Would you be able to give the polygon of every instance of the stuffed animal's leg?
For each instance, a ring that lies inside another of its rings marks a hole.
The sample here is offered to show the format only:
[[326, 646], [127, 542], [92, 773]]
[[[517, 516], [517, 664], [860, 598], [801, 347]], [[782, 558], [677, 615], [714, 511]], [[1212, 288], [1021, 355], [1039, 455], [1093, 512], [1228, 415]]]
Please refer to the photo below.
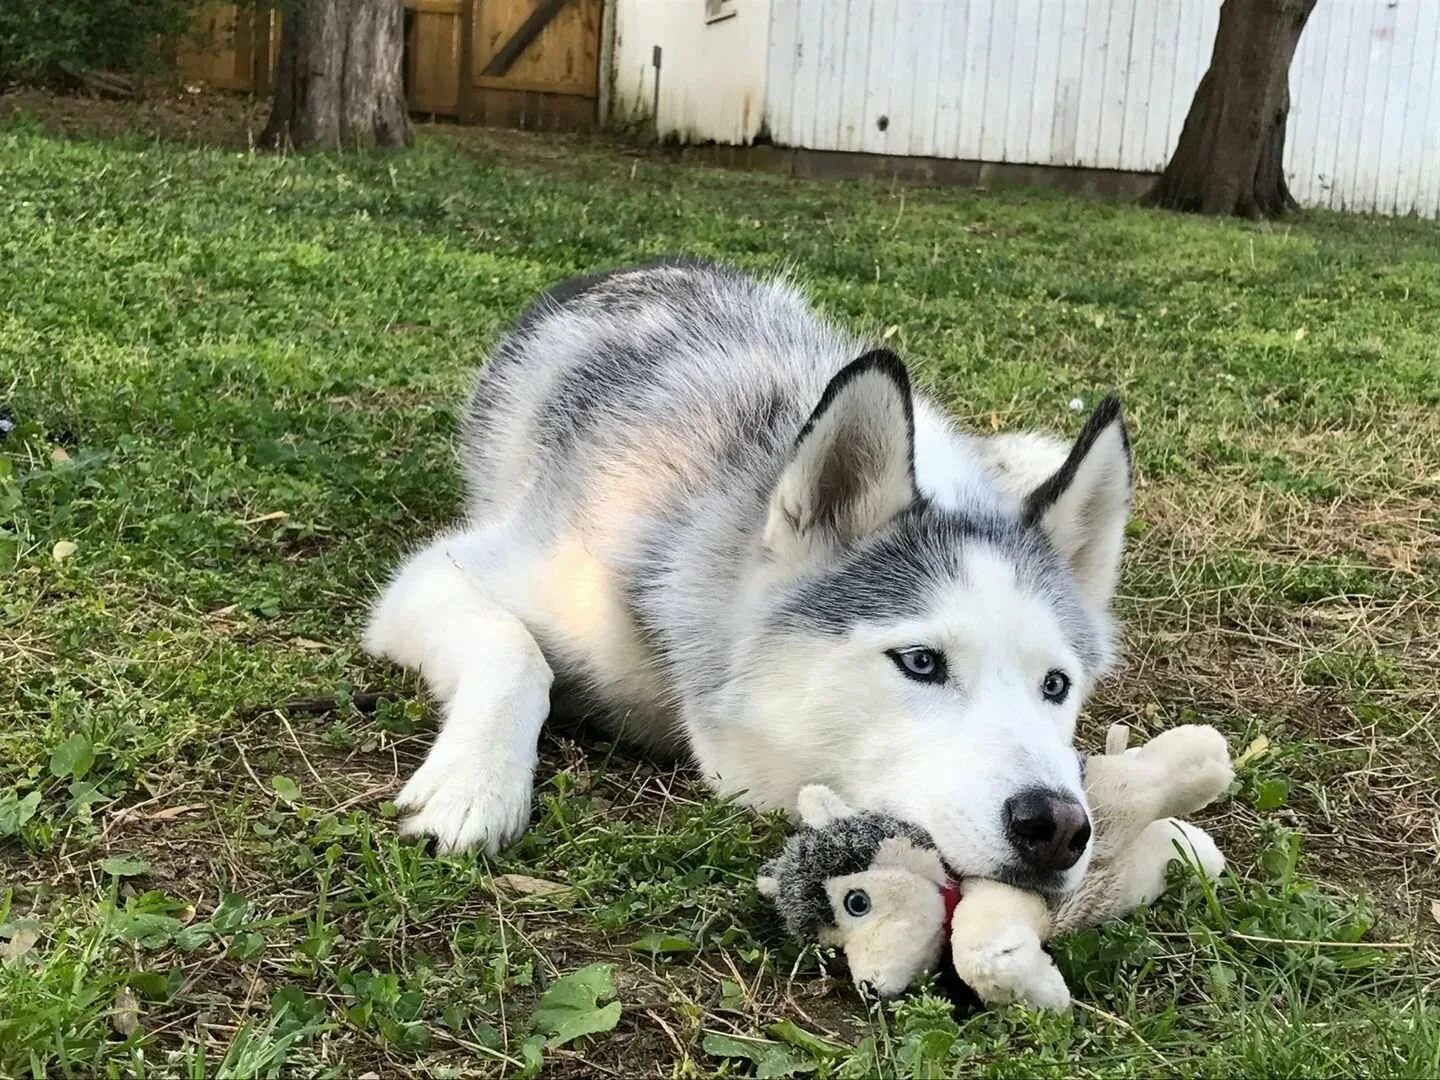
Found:
[[1211, 725], [1189, 724], [1167, 730], [1128, 754], [1151, 770], [1161, 781], [1159, 786], [1162, 796], [1155, 819], [1192, 813], [1213, 801], [1226, 790], [1234, 777], [1227, 744], [1223, 735]]
[[964, 882], [962, 896], [952, 918], [952, 957], [957, 974], [988, 1006], [1018, 1002], [1037, 1008], [1064, 1012], [1071, 1004], [1067, 984], [1041, 945], [1050, 932], [1050, 913], [1042, 897], [998, 882], [978, 879]]
[[1139, 748], [1093, 756], [1085, 762], [1085, 783], [1095, 831], [1091, 866], [1121, 857], [1143, 829], [1154, 821], [1195, 811], [1220, 796], [1234, 777], [1224, 736], [1207, 725], [1185, 725], [1164, 732]]
[[1224, 857], [1212, 837], [1203, 829], [1178, 819], [1168, 818], [1150, 823], [1135, 840], [1104, 866], [1093, 867], [1073, 894], [1067, 898], [1055, 915], [1055, 935], [1064, 934], [1127, 916], [1137, 908], [1152, 902], [1166, 891], [1168, 865], [1182, 858], [1197, 866], [1211, 880], [1218, 878], [1225, 865]]

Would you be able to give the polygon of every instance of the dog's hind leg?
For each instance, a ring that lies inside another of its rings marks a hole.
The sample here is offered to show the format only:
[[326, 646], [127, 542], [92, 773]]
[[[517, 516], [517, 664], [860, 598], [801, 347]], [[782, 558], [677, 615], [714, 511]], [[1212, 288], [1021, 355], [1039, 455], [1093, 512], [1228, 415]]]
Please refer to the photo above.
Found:
[[552, 671], [526, 626], [486, 592], [488, 549], [485, 537], [477, 533], [445, 533], [406, 562], [375, 605], [364, 638], [365, 649], [419, 671], [444, 708], [443, 724], [426, 758], [396, 799], [396, 806], [409, 813], [401, 831], [433, 836], [441, 853], [481, 847], [492, 854], [521, 835], [528, 823], [540, 730], [548, 714]]

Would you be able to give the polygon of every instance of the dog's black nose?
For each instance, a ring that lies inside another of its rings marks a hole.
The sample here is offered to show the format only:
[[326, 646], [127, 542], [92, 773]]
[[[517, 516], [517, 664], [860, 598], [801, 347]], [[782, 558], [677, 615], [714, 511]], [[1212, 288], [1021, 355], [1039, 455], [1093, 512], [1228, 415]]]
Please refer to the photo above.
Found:
[[1005, 801], [1002, 812], [1006, 835], [1022, 860], [1032, 869], [1043, 872], [1059, 872], [1070, 868], [1080, 859], [1090, 838], [1091, 827], [1083, 807], [1073, 798], [1050, 790], [1035, 788], [1020, 792]]

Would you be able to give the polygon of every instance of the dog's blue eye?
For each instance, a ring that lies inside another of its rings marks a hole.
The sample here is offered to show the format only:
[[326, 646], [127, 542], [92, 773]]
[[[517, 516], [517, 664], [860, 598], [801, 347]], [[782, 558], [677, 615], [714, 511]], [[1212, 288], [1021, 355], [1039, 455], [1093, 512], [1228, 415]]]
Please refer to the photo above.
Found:
[[1064, 701], [1068, 695], [1071, 685], [1071, 680], [1067, 674], [1057, 669], [1053, 669], [1047, 673], [1042, 683], [1042, 695], [1051, 702], [1058, 704]]
[[854, 889], [847, 892], [843, 900], [843, 905], [846, 912], [853, 917], [862, 917], [869, 913], [871, 906], [870, 898], [864, 890]]
[[946, 679], [946, 669], [944, 655], [926, 647], [914, 647], [909, 649], [891, 650], [887, 653], [902, 673], [913, 680], [930, 683], [940, 683]]

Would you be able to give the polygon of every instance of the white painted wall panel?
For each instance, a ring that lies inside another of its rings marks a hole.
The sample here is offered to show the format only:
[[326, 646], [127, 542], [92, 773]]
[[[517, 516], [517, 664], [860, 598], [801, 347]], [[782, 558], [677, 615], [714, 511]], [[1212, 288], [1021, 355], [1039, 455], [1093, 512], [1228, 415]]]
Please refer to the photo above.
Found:
[[1079, 51], [1079, 116], [1073, 157], [1062, 164], [1097, 166], [1099, 153], [1101, 116], [1104, 109], [1103, 98], [1105, 64], [1108, 51], [1109, 11], [1112, 0], [1087, 0], [1085, 23], [1077, 44], [1069, 46]]
[[[771, 103], [766, 84], [771, 28], [771, 0], [729, 0], [735, 16], [707, 25], [704, 0], [610, 0], [614, 30], [611, 64], [610, 122], [656, 124], [661, 134], [693, 142], [749, 143], [760, 133], [768, 102], [789, 111], [791, 98], [787, 95]], [[656, 75], [651, 63], [653, 46], [662, 47], [658, 120], [655, 115]]]
[[813, 109], [806, 128], [795, 103], [796, 91], [801, 75], [797, 52], [800, 47], [799, 32], [801, 9], [798, 0], [783, 0], [772, 6], [767, 50], [766, 103], [765, 113], [767, 118], [784, 117], [787, 130], [787, 142], [792, 145], [811, 145], [806, 141], [820, 138], [815, 132], [816, 117]]
[[1044, 138], [1044, 125], [1039, 125], [1041, 139], [1038, 145], [1031, 148], [1029, 160], [1042, 160], [1048, 156], [1055, 164], [1074, 165], [1078, 160], [1084, 55], [1082, 48], [1064, 47], [1065, 42], [1082, 41], [1089, 16], [1087, 0], [1076, 0], [1061, 9], [1061, 21], [1057, 32], [1048, 36], [1057, 38], [1055, 110], [1050, 120], [1048, 143]]
[[[1051, 152], [1051, 141], [1054, 137], [1054, 124], [1059, 108], [1058, 98], [1062, 34], [1058, 32], [1045, 32], [1045, 12], [1042, 0], [1032, 0], [1033, 14], [1030, 19], [1035, 28], [1032, 35], [1035, 45], [1035, 63], [1031, 85], [1030, 108], [1031, 116], [1022, 153], [1027, 159]], [[1079, 5], [1071, 4], [1069, 8], [1074, 9]]]
[[1440, 2], [1420, 0], [1320, 0], [1302, 39], [1292, 71], [1292, 109], [1286, 155], [1286, 173], [1297, 199], [1304, 205], [1440, 217], [1440, 22]]
[[964, 159], [979, 159], [982, 153], [983, 123], [986, 109], [987, 61], [993, 17], [993, 0], [966, 0], [967, 32], [964, 43], [960, 101], [960, 118], [953, 157]]
[[844, 65], [850, 5], [829, 0], [815, 0], [825, 11], [821, 32], [821, 46], [816, 58], [821, 72], [816, 87], [815, 103], [811, 120], [811, 137], [802, 145], [813, 145], [824, 140], [838, 140], [841, 127], [840, 118], [832, 103], [841, 99], [844, 83]]
[[[704, 0], [614, 0], [616, 29], [612, 98], [618, 118], [648, 118], [653, 110], [652, 44], [664, 48], [659, 129], [692, 141], [749, 142], [765, 131], [779, 144], [818, 149], [1156, 172], [1167, 162], [1213, 45], [1221, 0], [729, 0], [736, 17], [707, 26]], [[1286, 168], [1295, 195], [1305, 205], [1440, 217], [1440, 0], [1319, 0], [1295, 58]]]
[[[840, 110], [839, 120], [841, 136], [835, 145], [837, 149], [857, 151], [862, 149], [863, 130], [866, 125], [866, 108], [865, 104], [868, 73], [867, 69], [871, 37], [869, 32], [873, 14], [872, 0], [836, 0], [847, 4], [847, 32], [841, 93], [837, 99]], [[785, 138], [783, 117], [771, 117], [772, 132], [777, 141], [787, 145], [795, 145]]]
[[1403, 185], [1397, 197], [1397, 213], [1412, 207], [1431, 207], [1440, 216], [1440, 158], [1440, 92], [1435, 91], [1440, 85], [1440, 4], [1422, 5], [1416, 36], [1417, 44], [1416, 60], [1411, 71], [1412, 86], [1407, 111], [1405, 170], [1408, 183]]
[[[773, 0], [766, 122], [777, 143], [811, 148], [1155, 172], [1163, 168], [1178, 137], [1195, 88], [1209, 61], [1221, 0]], [[1292, 72], [1292, 109], [1285, 165], [1296, 195], [1306, 205], [1440, 216], [1440, 0], [1320, 0], [1300, 45]]]
[[1030, 127], [1035, 116], [1035, 85], [1042, 13], [1040, 0], [1013, 0], [1006, 13], [1008, 26], [1006, 54], [1001, 58], [998, 83], [1005, 87], [1004, 124], [1001, 145], [1002, 159], [1022, 159], [1028, 155]]

